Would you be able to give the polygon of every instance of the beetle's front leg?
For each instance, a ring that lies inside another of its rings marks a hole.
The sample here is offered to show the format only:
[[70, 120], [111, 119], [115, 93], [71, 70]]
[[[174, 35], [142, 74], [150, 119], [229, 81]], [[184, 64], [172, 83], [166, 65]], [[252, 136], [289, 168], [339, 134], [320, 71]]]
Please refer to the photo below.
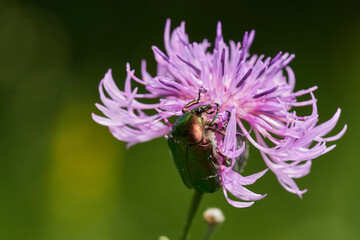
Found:
[[183, 113], [186, 114], [184, 113], [189, 113], [189, 109], [188, 108], [194, 105], [199, 103], [200, 102], [201, 94], [201, 90], [199, 90], [198, 94], [198, 98], [193, 100], [186, 104], [182, 110]]

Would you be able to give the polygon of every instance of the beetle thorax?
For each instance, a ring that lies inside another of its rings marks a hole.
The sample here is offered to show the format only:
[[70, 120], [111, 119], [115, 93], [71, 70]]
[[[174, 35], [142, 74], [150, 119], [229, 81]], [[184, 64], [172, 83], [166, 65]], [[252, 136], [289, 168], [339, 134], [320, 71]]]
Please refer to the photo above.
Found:
[[191, 113], [187, 113], [180, 117], [174, 124], [171, 130], [170, 137], [172, 137], [175, 141], [179, 141], [189, 145], [196, 144], [197, 144], [203, 141], [204, 137], [204, 126], [202, 118]]

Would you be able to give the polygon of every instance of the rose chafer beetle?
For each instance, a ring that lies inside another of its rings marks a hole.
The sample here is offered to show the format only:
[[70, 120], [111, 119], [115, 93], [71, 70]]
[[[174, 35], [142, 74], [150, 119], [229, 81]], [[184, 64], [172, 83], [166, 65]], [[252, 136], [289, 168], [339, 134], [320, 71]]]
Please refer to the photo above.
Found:
[[[211, 193], [217, 191], [221, 185], [220, 175], [218, 170], [219, 166], [219, 157], [221, 156], [224, 160], [228, 161], [228, 158], [221, 154], [217, 147], [214, 131], [225, 136], [225, 131], [218, 129], [214, 127], [219, 109], [218, 104], [203, 105], [196, 107], [190, 111], [188, 108], [197, 104], [200, 102], [200, 91], [199, 93], [199, 98], [190, 102], [182, 109], [183, 115], [178, 118], [172, 126], [171, 130], [168, 136], [168, 144], [172, 154], [174, 162], [178, 170], [185, 185], [189, 188], [193, 188], [200, 193]], [[211, 121], [207, 117], [212, 114], [214, 115]], [[216, 105], [216, 112], [214, 109], [213, 105]]]

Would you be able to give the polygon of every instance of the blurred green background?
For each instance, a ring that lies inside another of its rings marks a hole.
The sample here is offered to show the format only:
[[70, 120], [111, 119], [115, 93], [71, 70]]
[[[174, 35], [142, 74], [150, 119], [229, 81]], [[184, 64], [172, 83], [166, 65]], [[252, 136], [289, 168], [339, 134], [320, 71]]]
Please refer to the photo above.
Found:
[[[185, 19], [190, 41], [201, 41], [204, 37], [213, 43], [217, 21], [222, 20], [225, 41], [242, 39], [244, 31], [253, 29], [257, 32], [251, 52], [273, 56], [279, 51], [295, 53], [297, 58], [289, 65], [294, 69], [297, 79], [296, 90], [318, 85], [317, 93], [320, 121], [328, 120], [339, 106], [343, 109], [342, 116], [334, 132], [339, 131], [346, 122], [349, 127], [345, 136], [337, 143], [338, 147], [313, 162], [311, 174], [297, 181], [300, 187], [309, 189], [302, 200], [282, 188], [272, 173], [268, 173], [249, 189], [259, 193], [269, 193], [266, 198], [245, 209], [236, 209], [227, 204], [221, 191], [205, 197], [191, 232], [191, 239], [201, 239], [205, 226], [200, 215], [207, 207], [220, 207], [225, 213], [226, 221], [216, 233], [214, 239], [335, 239], [360, 239], [359, 175], [360, 161], [358, 150], [360, 127], [360, 6], [359, 1], [284, 1], [181, 1], [170, 3], [164, 0], [139, 2], [107, 0], [103, 1], [55, 1], [40, 0], [24, 1], [0, 0], [0, 127], [1, 131], [0, 180], [0, 239], [73, 240], [157, 239], [158, 235], [166, 235], [173, 239], [177, 239], [185, 217], [192, 193], [184, 187], [172, 162], [166, 142], [163, 138], [137, 145], [126, 151], [125, 144], [112, 137], [107, 128], [93, 123], [90, 112], [100, 113], [93, 104], [99, 102], [98, 85], [108, 68], [112, 68], [114, 77], [121, 89], [125, 78], [125, 65], [128, 61], [139, 76], [141, 59], [147, 59], [150, 73], [155, 74], [156, 68], [151, 46], [156, 45], [163, 49], [163, 32], [166, 18], [171, 17], [173, 28]], [[244, 174], [248, 175], [263, 169], [265, 165], [257, 151], [253, 148]]]

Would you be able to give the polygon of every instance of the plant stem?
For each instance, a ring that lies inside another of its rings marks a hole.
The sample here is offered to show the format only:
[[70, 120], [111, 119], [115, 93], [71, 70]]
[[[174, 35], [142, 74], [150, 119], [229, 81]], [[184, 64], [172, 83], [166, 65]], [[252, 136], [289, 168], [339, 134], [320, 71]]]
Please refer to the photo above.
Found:
[[215, 223], [216, 224], [208, 224], [206, 230], [205, 234], [204, 235], [203, 240], [210, 240], [212, 236], [212, 235], [217, 227], [219, 225]]
[[180, 240], [186, 240], [191, 226], [195, 215], [200, 204], [202, 198], [202, 194], [196, 191], [194, 191], [194, 193], [191, 204], [186, 220]]

